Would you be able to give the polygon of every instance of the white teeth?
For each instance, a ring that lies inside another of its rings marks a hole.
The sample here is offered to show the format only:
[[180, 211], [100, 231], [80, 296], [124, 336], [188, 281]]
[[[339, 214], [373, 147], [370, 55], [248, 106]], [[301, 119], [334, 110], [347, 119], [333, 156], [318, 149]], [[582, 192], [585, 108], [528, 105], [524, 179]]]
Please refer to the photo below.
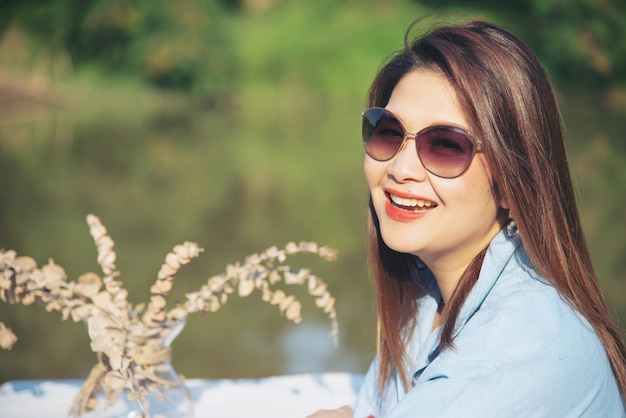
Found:
[[391, 194], [390, 193], [390, 198], [393, 203], [399, 206], [410, 207], [431, 208], [434, 204], [435, 206], [434, 202], [420, 199], [408, 198], [404, 198]]

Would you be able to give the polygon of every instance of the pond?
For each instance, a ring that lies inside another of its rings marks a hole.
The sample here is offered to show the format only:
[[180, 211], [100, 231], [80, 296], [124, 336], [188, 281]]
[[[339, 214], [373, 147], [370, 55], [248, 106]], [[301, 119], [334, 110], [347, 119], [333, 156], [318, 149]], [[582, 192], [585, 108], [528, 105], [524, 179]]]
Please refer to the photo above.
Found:
[[[283, 100], [268, 107], [266, 96], [235, 98], [220, 106], [173, 98], [151, 98], [147, 104], [127, 94], [117, 99], [110, 98], [91, 111], [38, 110], [30, 108], [0, 126], [0, 160], [5, 196], [0, 207], [0, 246], [34, 258], [42, 265], [51, 257], [74, 279], [88, 270], [100, 273], [95, 250], [84, 218], [90, 213], [98, 215], [115, 242], [117, 265], [131, 302], [145, 302], [165, 255], [175, 245], [187, 240], [198, 242], [205, 252], [179, 272], [169, 301], [174, 301], [199, 288], [211, 276], [224, 272], [227, 265], [273, 245], [281, 247], [291, 241], [315, 241], [339, 250], [337, 262], [326, 262], [307, 255], [286, 262], [308, 267], [326, 282], [335, 298], [340, 330], [337, 348], [328, 336], [332, 325], [304, 289], [288, 288], [303, 304], [303, 323], [296, 325], [281, 317], [277, 308], [261, 301], [258, 291], [244, 299], [233, 297], [217, 313], [192, 314], [173, 348], [174, 366], [186, 377], [231, 378], [332, 370], [363, 372], [374, 354], [375, 320], [372, 284], [368, 277], [365, 252], [366, 187], [361, 175], [362, 149], [359, 135], [360, 101]], [[83, 324], [60, 321], [60, 315], [35, 306], [12, 306], [0, 303], [0, 317], [20, 339], [11, 351], [0, 354], [0, 379], [33, 378], [84, 378], [95, 361]]]

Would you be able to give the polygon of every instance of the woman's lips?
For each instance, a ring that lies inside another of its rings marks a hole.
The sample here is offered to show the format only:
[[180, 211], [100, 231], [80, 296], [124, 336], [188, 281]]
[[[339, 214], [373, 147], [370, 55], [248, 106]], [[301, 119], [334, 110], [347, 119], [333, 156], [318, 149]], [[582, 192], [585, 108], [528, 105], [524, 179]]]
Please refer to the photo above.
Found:
[[400, 196], [399, 194], [391, 192], [385, 192], [386, 196], [385, 209], [388, 216], [392, 219], [403, 222], [411, 221], [422, 217], [438, 205], [434, 202], [420, 197], [406, 196], [408, 195]]

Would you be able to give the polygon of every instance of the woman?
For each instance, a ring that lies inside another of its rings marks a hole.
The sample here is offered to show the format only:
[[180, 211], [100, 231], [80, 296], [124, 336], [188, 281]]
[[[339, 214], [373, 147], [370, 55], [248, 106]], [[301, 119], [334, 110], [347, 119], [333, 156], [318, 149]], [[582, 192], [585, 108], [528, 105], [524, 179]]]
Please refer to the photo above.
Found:
[[544, 417], [625, 417], [626, 350], [618, 329], [611, 320], [592, 267], [576, 206], [564, 146], [559, 112], [551, 86], [537, 58], [519, 39], [499, 27], [485, 22], [469, 22], [458, 25], [433, 29], [398, 53], [380, 70], [369, 92], [369, 109], [363, 113], [363, 135], [366, 151], [364, 170], [371, 195], [369, 229], [372, 261], [377, 289], [379, 332], [378, 354], [366, 376], [354, 406], [333, 411], [319, 411], [313, 417]]

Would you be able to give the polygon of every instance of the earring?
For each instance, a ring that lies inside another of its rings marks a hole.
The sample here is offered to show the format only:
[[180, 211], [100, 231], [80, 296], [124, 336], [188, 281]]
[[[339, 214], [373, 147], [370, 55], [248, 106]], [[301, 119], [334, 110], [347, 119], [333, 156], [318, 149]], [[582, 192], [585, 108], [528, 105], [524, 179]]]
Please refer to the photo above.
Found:
[[510, 238], [512, 238], [519, 234], [519, 231], [516, 223], [514, 220], [510, 208], [508, 214], [509, 222], [506, 227], [507, 233]]

